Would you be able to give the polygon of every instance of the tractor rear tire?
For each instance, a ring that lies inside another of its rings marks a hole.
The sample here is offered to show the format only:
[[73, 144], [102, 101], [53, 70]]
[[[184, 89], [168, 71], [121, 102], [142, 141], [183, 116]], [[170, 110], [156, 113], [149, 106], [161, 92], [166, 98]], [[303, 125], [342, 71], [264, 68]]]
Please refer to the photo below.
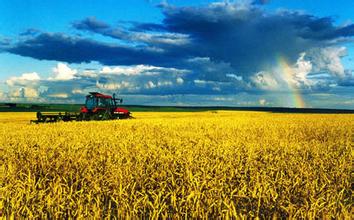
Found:
[[110, 112], [109, 111], [105, 111], [102, 116], [101, 119], [104, 120], [110, 120], [112, 118]]

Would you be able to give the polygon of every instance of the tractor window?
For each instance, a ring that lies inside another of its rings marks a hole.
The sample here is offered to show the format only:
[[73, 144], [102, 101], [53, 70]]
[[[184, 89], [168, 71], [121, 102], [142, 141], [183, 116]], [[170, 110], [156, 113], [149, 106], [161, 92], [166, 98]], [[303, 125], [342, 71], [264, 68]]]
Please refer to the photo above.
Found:
[[96, 108], [96, 98], [92, 97], [89, 97], [88, 99], [87, 97], [86, 104], [87, 109], [92, 110], [95, 106]]
[[98, 106], [102, 107], [106, 107], [110, 106], [111, 102], [110, 104], [110, 99], [100, 98], [98, 100]]

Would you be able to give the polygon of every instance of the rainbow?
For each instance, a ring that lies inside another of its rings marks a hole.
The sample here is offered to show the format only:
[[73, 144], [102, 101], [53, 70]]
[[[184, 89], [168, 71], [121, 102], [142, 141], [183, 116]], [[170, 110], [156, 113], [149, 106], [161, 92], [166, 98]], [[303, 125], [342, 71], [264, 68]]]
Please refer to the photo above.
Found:
[[285, 58], [281, 56], [278, 56], [277, 62], [283, 77], [288, 84], [288, 86], [291, 92], [291, 98], [294, 106], [298, 108], [305, 108], [306, 106], [305, 101], [304, 101], [301, 93], [294, 83], [291, 79], [293, 78], [294, 74], [293, 70], [289, 65]]

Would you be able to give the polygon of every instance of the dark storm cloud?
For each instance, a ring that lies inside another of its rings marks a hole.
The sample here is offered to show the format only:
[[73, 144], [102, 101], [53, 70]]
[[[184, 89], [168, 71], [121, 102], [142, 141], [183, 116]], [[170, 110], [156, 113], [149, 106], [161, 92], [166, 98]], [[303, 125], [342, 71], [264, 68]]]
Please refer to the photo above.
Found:
[[[162, 9], [165, 17], [162, 24], [143, 23], [137, 24], [132, 29], [145, 31], [132, 31], [128, 28], [118, 27], [113, 27], [92, 17], [74, 23], [73, 26], [77, 29], [100, 34], [128, 42], [127, 46], [122, 46], [118, 44], [110, 45], [100, 42], [72, 37], [59, 34], [42, 33], [32, 38], [22, 40], [8, 48], [8, 52], [24, 56], [28, 56], [38, 59], [55, 60], [78, 63], [82, 62], [97, 61], [105, 65], [157, 64], [174, 66], [178, 62], [172, 61], [178, 59], [182, 60], [195, 57], [207, 57], [216, 62], [229, 63], [236, 71], [245, 75], [266, 69], [268, 65], [272, 64], [276, 56], [280, 55], [285, 57], [292, 62], [295, 62], [299, 54], [314, 47], [326, 46], [331, 41], [344, 37], [353, 37], [354, 25], [349, 25], [342, 27], [336, 27], [330, 18], [319, 18], [309, 15], [287, 11], [275, 13], [266, 12], [255, 6], [242, 7], [232, 3], [215, 3], [205, 7], [176, 7], [165, 4]], [[173, 56], [174, 59], [159, 58], [161, 51], [163, 56]], [[164, 28], [165, 32], [155, 32]], [[148, 50], [147, 46], [155, 50]]]
[[[354, 36], [354, 25], [349, 25], [342, 27], [337, 27], [333, 26], [333, 22], [332, 18], [328, 17], [321, 18], [317, 18], [310, 15], [296, 15], [295, 13], [295, 17], [291, 20], [293, 20], [292, 24], [298, 29], [299, 36], [305, 39], [312, 40], [319, 40], [321, 41], [337, 39], [341, 37], [349, 37]], [[289, 17], [294, 16], [293, 14]]]
[[82, 20], [78, 21], [72, 23], [72, 25], [75, 29], [85, 31], [102, 34], [103, 35], [110, 36], [114, 38], [122, 38], [123, 34], [127, 36], [131, 35], [129, 31], [134, 31], [138, 32], [145, 31], [161, 31], [165, 29], [164, 25], [152, 23], [129, 22], [120, 22], [123, 23], [128, 24], [130, 27], [128, 31], [123, 29], [125, 28], [119, 27], [113, 28], [108, 24], [104, 22], [99, 20], [95, 17], [89, 17]]
[[[262, 9], [260, 5], [264, 4], [268, 1], [250, 1], [249, 5], [243, 5], [234, 3], [220, 2], [201, 7], [175, 7], [165, 3], [160, 6], [165, 18], [160, 24], [150, 23], [131, 23], [127, 26], [112, 26], [93, 17], [74, 22], [72, 27], [82, 32], [97, 34], [112, 38], [111, 43], [58, 33], [52, 33], [38, 32], [20, 37], [17, 42], [6, 46], [0, 46], [4, 51], [41, 60], [53, 60], [71, 63], [79, 63], [96, 61], [104, 65], [135, 65], [140, 64], [171, 68], [187, 69], [191, 72], [184, 80], [183, 87], [160, 90], [154, 86], [157, 82], [150, 83], [151, 88], [144, 90], [144, 94], [159, 93], [168, 91], [172, 93], [231, 93], [248, 88], [253, 76], [259, 72], [270, 72], [276, 63], [278, 57], [281, 56], [291, 64], [295, 64], [299, 58], [299, 54], [309, 51], [315, 48], [323, 48], [336, 46], [336, 42], [348, 40], [352, 40], [354, 33], [354, 25], [335, 26], [331, 18], [319, 18], [311, 15], [290, 11], [269, 12]], [[308, 54], [306, 58], [311, 59]]]
[[69, 36], [61, 33], [42, 33], [34, 37], [31, 37], [18, 43], [14, 46], [6, 48], [6, 51], [11, 53], [30, 57], [41, 60], [49, 60], [64, 61], [70, 63], [80, 63], [84, 62], [97, 61], [103, 64], [110, 65], [129, 65], [145, 63], [155, 64], [156, 63], [162, 64], [168, 62], [168, 56], [161, 56], [161, 52], [152, 50], [148, 47], [135, 47], [105, 43], [83, 38]]
[[102, 35], [111, 37], [119, 39], [123, 39], [128, 40], [129, 38], [129, 32], [119, 28], [112, 29], [109, 25], [102, 21], [97, 20], [95, 17], [89, 17], [81, 21], [77, 21], [73, 23], [73, 27], [78, 30], [85, 31], [93, 33], [97, 33]]
[[138, 30], [142, 28], [149, 29], [153, 28], [154, 29], [158, 28], [156, 24], [141, 24], [129, 22], [124, 22], [128, 25], [133, 26], [127, 28], [123, 26], [112, 27], [102, 21], [98, 21], [95, 17], [91, 17], [85, 19], [81, 21], [74, 22], [73, 27], [78, 30], [85, 31], [90, 33], [94, 33], [109, 37], [137, 45], [148, 45], [152, 47], [161, 49], [165, 49], [169, 48], [169, 53], [174, 53], [177, 51], [177, 47], [170, 48], [177, 45], [179, 46], [184, 45], [189, 43], [188, 35], [176, 33], [161, 33], [163, 32], [155, 33], [148, 33], [140, 31], [133, 31], [136, 29]]
[[280, 55], [285, 57], [294, 63], [298, 57], [299, 53], [304, 52], [314, 47], [320, 47], [328, 45], [330, 40], [335, 40], [341, 37], [352, 37], [354, 29], [353, 25], [342, 27], [337, 27], [333, 26], [332, 20], [328, 18], [319, 18], [309, 15], [286, 11], [272, 14], [263, 11], [257, 7], [240, 8], [236, 5], [232, 5], [219, 3], [203, 8], [196, 8], [190, 7], [178, 8], [170, 6], [165, 6], [164, 10], [165, 18], [163, 22], [168, 31], [187, 34], [195, 40], [192, 47], [205, 56], [218, 61], [229, 62], [233, 67], [241, 72], [254, 72], [266, 69], [267, 65], [272, 64], [276, 56]]

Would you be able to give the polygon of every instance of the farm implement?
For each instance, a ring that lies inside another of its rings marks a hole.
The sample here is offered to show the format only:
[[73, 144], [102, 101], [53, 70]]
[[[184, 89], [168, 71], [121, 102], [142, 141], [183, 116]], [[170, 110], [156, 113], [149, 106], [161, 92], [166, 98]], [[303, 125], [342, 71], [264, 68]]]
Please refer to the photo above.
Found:
[[81, 107], [80, 112], [37, 112], [37, 120], [31, 120], [31, 123], [44, 123], [64, 121], [64, 122], [73, 121], [79, 121], [102, 120], [127, 119], [132, 118], [131, 113], [126, 109], [118, 106], [124, 101], [119, 98], [115, 98], [115, 94], [111, 96], [95, 92], [90, 92], [86, 97], [85, 105]]

